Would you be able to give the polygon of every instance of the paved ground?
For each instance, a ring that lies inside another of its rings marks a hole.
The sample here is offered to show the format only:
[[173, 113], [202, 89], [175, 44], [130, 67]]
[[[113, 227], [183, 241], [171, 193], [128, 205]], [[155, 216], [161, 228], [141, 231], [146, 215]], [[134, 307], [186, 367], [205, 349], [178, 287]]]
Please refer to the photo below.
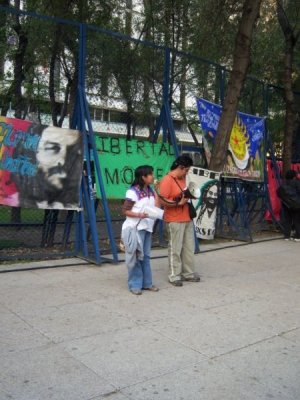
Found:
[[[162, 289], [157, 293], [145, 293], [141, 296], [133, 296], [126, 289], [126, 267], [122, 264], [97, 267], [89, 265], [70, 266], [65, 268], [4, 273], [0, 275], [0, 399], [35, 400], [145, 400], [258, 400], [263, 399], [300, 400], [300, 243], [275, 240], [268, 242], [204, 253], [196, 256], [198, 270], [202, 277], [202, 283], [187, 283], [181, 288], [175, 288], [167, 283], [167, 261], [164, 257], [152, 260], [155, 283]], [[69, 264], [82, 261], [73, 259], [64, 262]]]

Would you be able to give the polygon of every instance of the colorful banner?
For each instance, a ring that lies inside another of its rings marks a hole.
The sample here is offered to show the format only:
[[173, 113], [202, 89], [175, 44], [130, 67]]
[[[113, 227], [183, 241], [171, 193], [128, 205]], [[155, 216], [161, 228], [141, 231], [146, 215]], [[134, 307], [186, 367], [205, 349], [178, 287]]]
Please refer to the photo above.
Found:
[[[266, 119], [238, 112], [233, 126], [227, 151], [227, 162], [224, 167], [223, 176], [237, 177], [248, 180], [264, 181], [264, 150], [265, 120]], [[211, 153], [219, 122], [222, 111], [222, 107], [213, 103], [207, 101], [203, 99], [197, 98], [197, 106], [201, 126], [204, 132], [203, 140], [204, 148], [208, 164], [210, 163]]]
[[83, 145], [81, 135], [79, 131], [35, 124], [29, 121], [0, 117], [0, 204], [15, 207], [51, 209], [78, 209], [79, 203], [79, 192], [82, 174], [83, 156]]
[[[97, 136], [95, 136], [97, 150], [107, 197], [111, 199], [123, 199], [125, 195], [126, 191], [134, 180], [134, 170], [141, 165], [151, 165], [154, 169], [154, 177], [159, 180], [168, 172], [175, 157], [172, 146], [166, 143], [153, 143], [143, 140], [126, 140], [126, 138], [106, 137]], [[101, 196], [98, 183], [96, 186], [97, 196], [99, 199]]]
[[216, 218], [217, 214], [218, 194], [218, 190], [220, 178], [220, 173], [196, 167], [192, 167], [187, 176], [187, 183], [193, 182], [196, 183], [200, 190], [201, 194], [200, 199], [193, 200], [193, 204], [197, 211], [197, 215], [194, 220], [195, 229], [197, 237], [203, 239], [210, 240], [214, 239]]

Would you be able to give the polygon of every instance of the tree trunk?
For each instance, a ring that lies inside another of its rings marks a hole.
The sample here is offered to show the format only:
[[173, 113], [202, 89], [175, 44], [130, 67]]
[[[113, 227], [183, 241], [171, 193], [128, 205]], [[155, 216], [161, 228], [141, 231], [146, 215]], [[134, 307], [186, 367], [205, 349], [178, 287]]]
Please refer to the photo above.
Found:
[[296, 35], [293, 28], [290, 23], [284, 10], [283, 5], [281, 0], [277, 0], [277, 14], [278, 20], [284, 35], [285, 41], [284, 70], [283, 78], [285, 102], [286, 109], [285, 110], [285, 129], [283, 143], [283, 176], [291, 168], [292, 158], [292, 154], [293, 136], [295, 128], [296, 118], [295, 102], [293, 90], [293, 64], [294, 52], [298, 37], [299, 37], [299, 33]]
[[286, 50], [284, 60], [284, 82], [285, 104], [285, 122], [283, 144], [283, 152], [282, 156], [283, 164], [283, 176], [291, 168], [292, 158], [292, 148], [294, 128], [295, 117], [294, 104], [294, 96], [292, 88], [292, 65], [293, 51], [292, 46], [287, 46], [286, 42]]
[[132, 9], [133, 7], [132, 0], [126, 0], [126, 4], [125, 21], [125, 34], [131, 36], [132, 34]]
[[250, 52], [253, 33], [256, 21], [259, 15], [260, 4], [262, 0], [246, 0], [243, 7], [243, 11], [236, 39], [233, 63], [233, 69], [231, 73], [222, 113], [219, 124], [210, 164], [210, 169], [221, 172], [226, 161], [226, 149], [227, 149], [238, 106], [238, 103], [250, 62]]
[[[5, 12], [1, 12], [3, 13], [0, 13], [0, 42], [2, 43], [6, 43], [7, 41], [7, 34], [6, 29], [7, 19], [7, 15]], [[0, 79], [3, 80], [4, 78], [4, 73], [5, 57], [5, 53], [2, 48], [2, 50], [0, 56]], [[9, 0], [0, 0], [0, 5], [6, 7], [10, 6], [9, 5]]]
[[[186, 95], [187, 91], [186, 87], [187, 75], [187, 64], [186, 60], [181, 60], [182, 68], [182, 72], [180, 82], [180, 107], [183, 111], [184, 113], [186, 110]], [[188, 48], [188, 44], [187, 29], [183, 29], [182, 32], [182, 51], [186, 52]], [[183, 12], [183, 25], [187, 27], [189, 26], [188, 15], [186, 12]]]
[[126, 140], [130, 140], [132, 137], [131, 129], [133, 122], [133, 113], [134, 113], [131, 100], [130, 100], [128, 101], [127, 102], [127, 122], [126, 120], [127, 131]]
[[61, 108], [60, 117], [58, 121], [58, 126], [61, 127], [62, 127], [64, 120], [68, 112], [68, 106], [70, 95], [70, 91], [72, 84], [73, 81], [72, 78], [67, 78], [68, 81], [67, 82], [65, 89], [64, 96], [64, 100], [63, 104]]
[[52, 121], [54, 126], [58, 126], [58, 113], [59, 111], [56, 103], [55, 90], [55, 75], [56, 63], [59, 56], [61, 41], [61, 25], [58, 24], [55, 32], [53, 45], [52, 45], [50, 61], [49, 82], [49, 93], [51, 108]]
[[77, 94], [78, 80], [78, 73], [79, 73], [78, 69], [78, 65], [77, 56], [76, 58], [74, 54], [75, 64], [75, 68], [73, 80], [71, 81], [70, 90], [69, 97], [70, 95], [70, 100], [68, 109], [69, 119], [69, 127], [72, 128], [72, 117], [74, 112]]
[[[19, 19], [19, 15], [16, 15], [14, 29], [18, 36], [18, 48], [15, 54], [14, 61], [14, 80], [12, 84], [12, 92], [14, 100], [15, 118], [22, 118], [23, 105], [22, 88], [22, 84], [25, 78], [24, 73], [24, 59], [28, 44], [28, 40], [27, 35], [24, 31]], [[16, 1], [16, 8], [20, 10], [20, 1]]]
[[296, 129], [294, 135], [294, 139], [292, 148], [293, 148], [292, 162], [294, 162], [299, 163], [300, 161], [300, 117], [299, 117]]
[[[153, 55], [153, 49], [146, 47], [143, 50], [144, 57], [143, 58], [145, 62], [144, 67], [142, 79], [143, 81], [143, 121], [147, 126], [149, 130], [149, 134], [148, 138], [151, 142], [154, 132], [155, 126], [155, 121], [151, 111], [151, 102], [150, 95], [151, 89], [150, 85], [151, 69], [151, 63]], [[143, 39], [147, 41], [152, 41], [151, 32], [151, 16], [152, 18], [151, 9], [151, 1], [145, 0], [143, 1], [145, 13], [144, 37]]]

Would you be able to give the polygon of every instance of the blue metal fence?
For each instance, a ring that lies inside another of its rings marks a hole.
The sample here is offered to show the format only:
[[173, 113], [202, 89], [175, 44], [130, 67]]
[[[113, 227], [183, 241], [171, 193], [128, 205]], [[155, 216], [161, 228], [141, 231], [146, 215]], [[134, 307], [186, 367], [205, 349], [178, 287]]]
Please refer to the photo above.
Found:
[[[129, 71], [124, 70], [123, 80], [139, 75], [139, 81], [135, 81], [133, 96], [127, 98], [119, 87], [116, 103], [122, 103], [120, 108], [126, 116], [127, 138], [144, 136], [145, 128], [149, 133], [149, 140], [156, 141], [161, 133], [163, 141], [169, 141], [173, 144], [176, 156], [183, 149], [201, 151], [196, 109], [191, 106], [192, 99], [196, 96], [206, 97], [208, 100], [223, 103], [230, 71], [225, 67], [204, 58], [98, 27], [64, 19], [0, 6], [0, 12], [10, 15], [18, 15], [50, 25], [68, 27], [72, 30], [72, 44], [78, 57], [77, 66], [78, 81], [72, 119], [69, 126], [79, 129], [83, 133], [86, 159], [86, 174], [82, 181], [81, 201], [84, 211], [77, 213], [69, 213], [59, 218], [57, 213], [45, 213], [36, 234], [40, 239], [42, 228], [42, 242], [36, 240], [36, 248], [47, 246], [46, 251], [41, 252], [41, 256], [80, 254], [99, 263], [107, 260], [104, 253], [112, 253], [111, 261], [117, 262], [118, 258], [117, 243], [121, 220], [120, 205], [109, 201], [106, 197], [101, 171], [102, 167], [97, 154], [93, 133], [103, 129], [103, 123], [97, 131], [97, 119], [90, 115], [91, 106], [105, 114], [106, 108], [112, 113], [116, 107], [106, 107], [102, 105], [117, 95], [100, 95], [93, 93], [93, 87], [87, 89], [87, 81], [93, 81], [96, 87], [103, 85], [103, 81], [95, 81], [93, 74], [93, 51], [97, 51], [103, 59], [103, 65], [107, 65], [107, 70], [112, 69], [117, 57], [109, 58], [111, 52], [105, 50], [107, 45], [119, 52], [124, 48], [118, 45], [129, 43], [137, 49], [151, 49], [157, 60], [156, 70], [151, 77], [151, 105], [148, 110], [156, 121], [151, 127], [151, 119], [138, 125], [146, 89], [141, 93], [139, 86], [142, 81], [149, 82], [149, 78], [137, 64], [147, 55], [129, 51], [130, 59], [126, 64]], [[219, 232], [224, 235], [224, 227], [231, 227], [225, 233], [251, 240], [251, 226], [256, 205], [264, 202], [267, 196], [265, 185], [253, 184], [251, 190], [245, 189], [245, 184], [238, 180], [231, 182], [223, 180], [218, 224]], [[269, 116], [269, 124], [272, 128], [273, 112], [272, 103], [281, 102], [283, 93], [282, 88], [263, 82], [253, 77], [247, 77], [240, 103], [241, 111]], [[7, 252], [7, 241], [14, 242], [7, 238], [8, 227], [12, 228], [11, 238], [15, 229], [24, 229], [25, 223], [8, 222], [2, 215], [7, 214], [7, 207], [0, 206], [0, 247], [0, 259], [23, 257], [17, 252]], [[95, 201], [90, 154], [92, 153], [101, 193], [101, 205], [95, 208]], [[106, 135], [109, 129], [116, 134], [124, 135], [120, 128], [119, 122], [113, 130], [113, 121], [107, 121]], [[180, 102], [178, 89], [184, 78], [186, 97]], [[14, 106], [12, 99], [2, 95], [0, 102]], [[99, 38], [102, 47], [98, 48], [95, 38]], [[101, 104], [97, 106], [96, 100], [101, 97]], [[54, 252], [53, 247], [56, 243], [58, 251]], [[24, 116], [26, 109], [29, 104], [24, 104]], [[61, 236], [56, 240], [59, 230]], [[176, 120], [180, 128], [176, 129]], [[42, 102], [48, 103], [45, 97]], [[26, 247], [25, 239], [22, 247]], [[39, 252], [34, 252], [38, 258]], [[131, 117], [129, 110], [132, 107]]]

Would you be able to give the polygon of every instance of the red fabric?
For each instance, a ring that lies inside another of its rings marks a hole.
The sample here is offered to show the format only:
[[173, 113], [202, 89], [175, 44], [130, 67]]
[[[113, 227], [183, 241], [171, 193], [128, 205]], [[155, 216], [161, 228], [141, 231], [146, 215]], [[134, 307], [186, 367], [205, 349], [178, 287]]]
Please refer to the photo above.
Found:
[[[281, 202], [276, 193], [278, 186], [278, 184], [275, 177], [275, 171], [273, 167], [273, 164], [271, 160], [267, 160], [267, 166], [268, 184], [268, 188], [271, 205], [273, 212], [275, 216], [276, 220], [280, 221]], [[296, 171], [296, 172], [300, 174], [300, 163], [296, 163], [298, 164], [292, 164], [291, 169]], [[277, 165], [280, 172], [280, 176], [282, 176], [282, 161], [277, 161]], [[269, 211], [267, 211], [265, 215], [265, 219], [270, 222], [272, 219], [271, 215]]]

